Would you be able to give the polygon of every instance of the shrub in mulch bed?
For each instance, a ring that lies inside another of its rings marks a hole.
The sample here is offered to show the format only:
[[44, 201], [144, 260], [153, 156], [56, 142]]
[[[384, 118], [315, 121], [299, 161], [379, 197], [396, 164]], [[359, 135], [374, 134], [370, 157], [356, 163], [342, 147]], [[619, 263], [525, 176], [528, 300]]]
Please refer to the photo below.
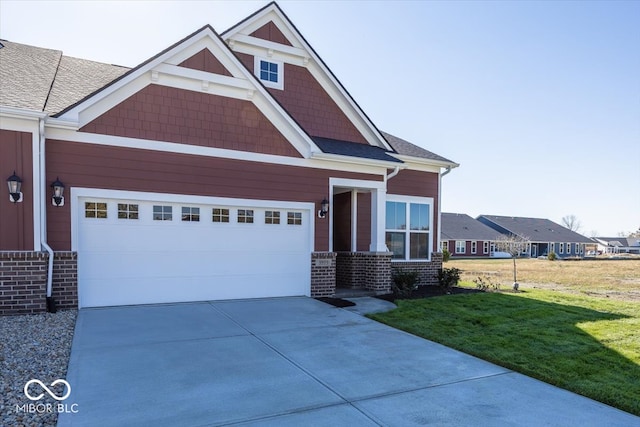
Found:
[[[445, 289], [439, 286], [433, 285], [422, 285], [424, 286], [419, 286], [407, 297], [402, 298], [405, 299], [417, 299], [456, 294], [465, 294], [483, 292], [482, 290], [469, 288], [456, 287], [452, 287]], [[397, 299], [401, 299], [391, 292], [390, 294], [378, 295], [377, 298], [392, 302]]]

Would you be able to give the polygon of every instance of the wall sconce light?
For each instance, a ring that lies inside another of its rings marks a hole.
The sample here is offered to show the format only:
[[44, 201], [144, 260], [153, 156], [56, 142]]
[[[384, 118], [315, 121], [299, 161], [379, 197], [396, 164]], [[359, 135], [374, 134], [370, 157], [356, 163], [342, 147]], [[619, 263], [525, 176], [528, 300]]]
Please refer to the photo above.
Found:
[[14, 169], [13, 175], [7, 179], [7, 183], [9, 190], [10, 198], [9, 200], [13, 203], [18, 203], [23, 201], [23, 196], [20, 190], [21, 190], [22, 181], [20, 177], [17, 176]]
[[321, 208], [318, 212], [318, 217], [321, 218], [325, 218], [327, 213], [328, 213], [329, 207], [329, 202], [326, 198], [322, 200], [321, 204]]
[[55, 181], [51, 184], [53, 191], [52, 201], [52, 205], [59, 207], [64, 206], [64, 199], [63, 195], [65, 186], [57, 177]]

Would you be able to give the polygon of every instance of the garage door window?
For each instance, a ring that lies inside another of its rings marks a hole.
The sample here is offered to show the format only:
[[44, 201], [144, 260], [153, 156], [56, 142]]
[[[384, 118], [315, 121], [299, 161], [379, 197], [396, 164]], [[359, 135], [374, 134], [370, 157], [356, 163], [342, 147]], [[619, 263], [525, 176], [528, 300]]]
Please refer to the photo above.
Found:
[[200, 220], [200, 209], [197, 207], [182, 207], [182, 221], [193, 222], [199, 222]]
[[172, 219], [172, 207], [168, 206], [154, 205], [153, 208], [153, 219], [159, 221], [171, 221]]
[[292, 225], [302, 225], [302, 213], [300, 212], [288, 212], [287, 215], [287, 224]]
[[229, 221], [229, 209], [213, 208], [212, 213], [212, 220], [213, 222], [217, 222], [228, 223]]
[[135, 220], [139, 219], [139, 208], [137, 204], [124, 204], [118, 203], [118, 219], [130, 219]]
[[107, 203], [85, 202], [85, 218], [94, 218], [107, 219]]
[[265, 224], [280, 224], [280, 212], [278, 211], [266, 211], [265, 214]]
[[254, 212], [253, 210], [249, 210], [239, 209], [238, 211], [237, 218], [237, 222], [240, 223], [253, 223], [254, 221]]

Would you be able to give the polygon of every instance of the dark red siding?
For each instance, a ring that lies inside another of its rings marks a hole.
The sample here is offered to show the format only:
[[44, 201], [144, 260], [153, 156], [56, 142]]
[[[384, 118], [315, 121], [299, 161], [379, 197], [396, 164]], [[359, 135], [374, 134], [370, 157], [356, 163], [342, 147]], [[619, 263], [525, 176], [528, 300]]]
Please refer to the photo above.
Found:
[[[367, 144], [367, 141], [306, 68], [285, 63], [284, 80], [284, 90], [266, 88], [309, 135]], [[248, 54], [236, 53], [240, 60], [252, 71], [254, 67], [254, 57]]]
[[[0, 250], [18, 251], [40, 249], [33, 247], [34, 234], [33, 175], [32, 133], [0, 130]], [[12, 203], [9, 198], [6, 180], [14, 171], [22, 180], [23, 203]]]
[[357, 206], [358, 219], [357, 230], [357, 251], [370, 251], [371, 235], [371, 193], [358, 193]]
[[251, 33], [250, 35], [254, 37], [290, 46], [293, 46], [287, 39], [284, 35], [274, 23], [271, 21]]
[[437, 237], [437, 231], [439, 227], [437, 214], [438, 210], [438, 174], [436, 173], [407, 170], [403, 170], [397, 175], [389, 180], [387, 184], [387, 194], [406, 195], [411, 196], [430, 197], [434, 198], [433, 216], [434, 229], [432, 230], [433, 250], [439, 252]]
[[299, 153], [258, 109], [252, 102], [208, 94], [155, 85], [150, 85], [137, 93], [83, 127], [81, 131], [110, 135], [220, 148], [296, 157], [301, 157]]
[[[381, 180], [381, 176], [357, 173], [326, 170], [171, 153], [51, 140], [47, 140], [47, 183], [59, 176], [68, 188], [81, 187], [221, 197], [308, 202], [315, 202], [317, 210], [321, 201], [328, 196], [329, 177], [370, 180]], [[70, 250], [70, 211], [72, 203], [66, 203], [64, 207], [53, 207], [48, 203], [48, 241], [55, 250]], [[312, 213], [315, 220], [315, 250], [328, 251], [328, 218], [319, 219]]]
[[203, 49], [198, 53], [179, 64], [179, 66], [192, 69], [228, 76], [233, 76], [208, 49]]

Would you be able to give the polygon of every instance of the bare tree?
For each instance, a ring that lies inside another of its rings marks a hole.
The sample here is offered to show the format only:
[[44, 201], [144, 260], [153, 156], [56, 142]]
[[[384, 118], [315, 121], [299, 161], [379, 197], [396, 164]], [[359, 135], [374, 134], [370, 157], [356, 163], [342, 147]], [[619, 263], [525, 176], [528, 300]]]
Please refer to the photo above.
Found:
[[517, 279], [517, 273], [516, 258], [527, 252], [528, 245], [530, 242], [528, 237], [510, 234], [512, 235], [503, 235], [498, 238], [495, 243], [497, 250], [508, 253], [510, 254], [513, 260], [513, 275], [514, 281], [513, 286], [514, 290], [518, 290], [519, 286]]
[[572, 215], [567, 215], [562, 218], [562, 225], [572, 231], [578, 232], [581, 228], [582, 227], [581, 223], [575, 215], [571, 214]]

